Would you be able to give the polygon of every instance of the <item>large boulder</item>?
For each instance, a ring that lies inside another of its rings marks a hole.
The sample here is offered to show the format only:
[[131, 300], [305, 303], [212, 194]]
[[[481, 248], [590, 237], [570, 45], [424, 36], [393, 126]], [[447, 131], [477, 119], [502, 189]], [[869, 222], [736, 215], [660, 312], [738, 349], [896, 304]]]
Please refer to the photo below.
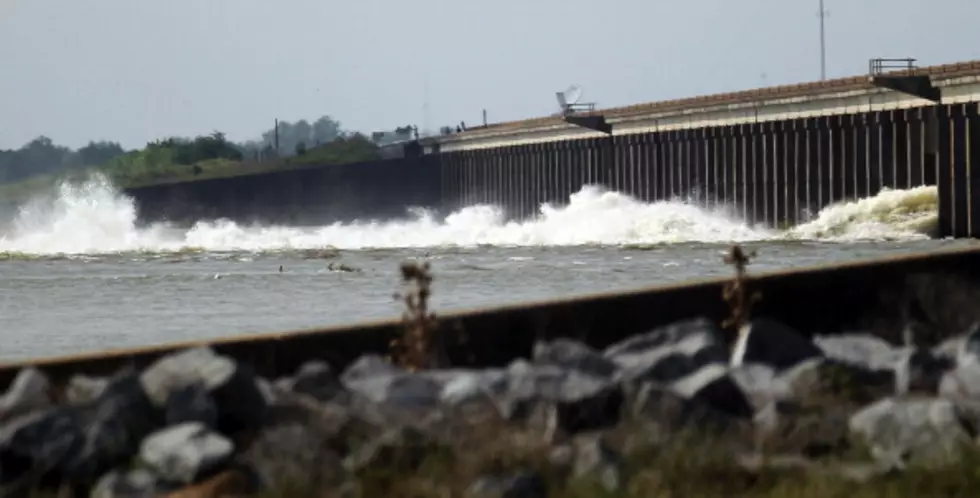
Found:
[[668, 383], [689, 375], [710, 364], [727, 364], [730, 359], [722, 331], [712, 322], [706, 319], [699, 318], [674, 323], [670, 325], [654, 329], [653, 331], [628, 338], [607, 348], [604, 352], [604, 356], [615, 363], [621, 371], [621, 378], [625, 381], [648, 381]]
[[149, 498], [163, 495], [177, 489], [178, 485], [162, 482], [160, 478], [147, 469], [143, 468], [126, 470], [112, 470], [99, 479], [90, 492], [91, 498]]
[[161, 430], [150, 435], [142, 442], [139, 454], [140, 461], [167, 483], [190, 484], [215, 474], [230, 463], [235, 448], [233, 443], [220, 434], [213, 432], [201, 422], [188, 422]]
[[280, 379], [274, 384], [277, 388], [291, 392], [308, 395], [320, 401], [326, 402], [337, 399], [344, 400], [347, 392], [343, 384], [327, 362], [320, 361], [310, 361], [301, 365], [293, 376]]
[[[211, 348], [199, 347], [170, 354], [156, 361], [141, 373], [140, 382], [154, 405], [163, 409], [175, 394], [196, 384], [209, 394], [217, 410], [216, 427], [221, 433], [232, 434], [257, 428], [266, 420], [268, 404], [251, 369], [226, 356], [217, 355]], [[189, 396], [188, 400], [199, 401]]]
[[58, 407], [17, 419], [0, 429], [0, 485], [16, 480], [29, 471], [44, 481], [53, 483], [68, 481], [90, 485], [99, 477], [112, 468], [129, 460], [136, 452], [143, 437], [159, 426], [159, 415], [143, 391], [134, 373], [124, 373], [113, 378], [95, 401], [85, 406], [70, 406]]
[[535, 344], [533, 351], [533, 360], [535, 364], [556, 366], [561, 368], [577, 370], [594, 376], [605, 377], [612, 377], [618, 372], [618, 366], [615, 362], [581, 342], [569, 339], [556, 339], [548, 342], [540, 341]]
[[792, 328], [773, 320], [761, 318], [756, 319], [742, 327], [732, 352], [731, 361], [732, 366], [739, 366], [745, 364], [761, 364], [769, 366], [778, 371], [790, 368], [807, 360], [824, 356], [821, 349], [811, 340]]
[[732, 376], [729, 369], [725, 365], [710, 364], [670, 384], [670, 389], [684, 398], [695, 403], [701, 403], [723, 413], [736, 418], [751, 418], [754, 413], [752, 405], [738, 383]]
[[912, 463], [931, 465], [955, 461], [960, 455], [961, 450], [973, 444], [971, 430], [965, 422], [969, 417], [951, 400], [935, 398], [904, 399], [900, 398], [886, 398], [871, 404], [852, 416], [849, 423], [850, 431], [869, 446], [874, 457], [881, 462], [901, 466]]
[[0, 422], [33, 412], [52, 407], [51, 392], [51, 385], [47, 377], [40, 371], [34, 368], [25, 368], [20, 370], [5, 394], [0, 399]]

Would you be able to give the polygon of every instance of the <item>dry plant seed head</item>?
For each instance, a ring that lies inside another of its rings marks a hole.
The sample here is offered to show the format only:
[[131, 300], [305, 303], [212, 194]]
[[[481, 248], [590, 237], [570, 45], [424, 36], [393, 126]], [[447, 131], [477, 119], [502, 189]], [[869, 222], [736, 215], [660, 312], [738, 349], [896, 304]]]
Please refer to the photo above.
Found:
[[755, 251], [747, 252], [738, 245], [734, 245], [722, 260], [735, 268], [735, 274], [732, 280], [723, 287], [723, 298], [729, 305], [731, 312], [730, 316], [722, 324], [722, 328], [734, 329], [736, 334], [741, 333], [745, 330], [744, 325], [749, 322], [752, 306], [761, 299], [761, 295], [757, 293], [748, 293], [747, 286], [746, 267], [757, 255]]
[[405, 308], [402, 316], [403, 330], [401, 338], [391, 341], [392, 355], [399, 365], [411, 371], [433, 367], [433, 359], [432, 348], [433, 338], [437, 330], [437, 324], [434, 314], [428, 312], [428, 300], [431, 295], [431, 284], [432, 278], [428, 261], [422, 264], [408, 260], [400, 265], [403, 284], [411, 284], [409, 290], [403, 294], [395, 293], [396, 298], [403, 301]]

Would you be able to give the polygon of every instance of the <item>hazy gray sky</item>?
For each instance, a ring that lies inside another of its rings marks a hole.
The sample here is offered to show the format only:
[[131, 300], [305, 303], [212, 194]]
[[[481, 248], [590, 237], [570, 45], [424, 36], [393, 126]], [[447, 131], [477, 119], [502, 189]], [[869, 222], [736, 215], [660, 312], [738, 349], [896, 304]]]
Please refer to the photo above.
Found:
[[[492, 122], [555, 112], [554, 92], [576, 82], [584, 89], [583, 99], [609, 106], [819, 79], [818, 0], [595, 0], [498, 0], [490, 3], [460, 0], [275, 0], [0, 0], [0, 148], [18, 147], [40, 133], [73, 147], [94, 139], [111, 139], [136, 148], [157, 137], [223, 131], [236, 140], [256, 137], [278, 117], [289, 121], [331, 114], [348, 129], [370, 131], [423, 122], [424, 82], [428, 80], [428, 125], [476, 123], [485, 107]], [[914, 56], [924, 65], [980, 59], [980, 0], [826, 0], [828, 77], [863, 74], [869, 58]]]

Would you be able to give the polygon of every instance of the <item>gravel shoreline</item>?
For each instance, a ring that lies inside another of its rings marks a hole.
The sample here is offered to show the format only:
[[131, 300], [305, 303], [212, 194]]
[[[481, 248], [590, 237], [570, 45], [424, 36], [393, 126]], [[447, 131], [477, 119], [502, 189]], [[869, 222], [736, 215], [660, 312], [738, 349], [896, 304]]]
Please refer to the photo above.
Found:
[[744, 327], [732, 348], [716, 323], [696, 317], [637, 335], [599, 351], [569, 338], [537, 343], [531, 358], [517, 359], [503, 368], [404, 370], [375, 355], [364, 356], [339, 373], [323, 362], [308, 362], [287, 378], [262, 379], [249, 367], [204, 346], [167, 355], [141, 371], [124, 370], [108, 378], [77, 376], [58, 389], [36, 368], [23, 369], [0, 402], [0, 496], [38, 488], [100, 497], [265, 495], [270, 496], [657, 496], [820, 496], [888, 488], [905, 492], [968, 493], [980, 483], [980, 476], [950, 480], [947, 475], [969, 462], [972, 477], [980, 416], [980, 325], [936, 345], [899, 346], [862, 332], [810, 337], [777, 322], [758, 317]]

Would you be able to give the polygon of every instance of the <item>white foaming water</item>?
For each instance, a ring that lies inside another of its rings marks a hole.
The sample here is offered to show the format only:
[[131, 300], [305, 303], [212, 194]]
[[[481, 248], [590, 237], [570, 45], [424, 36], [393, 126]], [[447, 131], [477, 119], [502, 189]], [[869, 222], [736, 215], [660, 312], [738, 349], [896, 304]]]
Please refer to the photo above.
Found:
[[0, 233], [0, 251], [42, 255], [61, 254], [101, 254], [132, 251], [169, 252], [192, 248], [208, 251], [263, 251], [331, 247], [342, 249], [466, 246], [479, 245], [520, 246], [546, 246], [652, 244], [692, 242], [717, 243], [776, 240], [904, 240], [928, 238], [936, 224], [937, 188], [921, 187], [909, 190], [887, 190], [871, 198], [828, 206], [813, 221], [785, 231], [752, 227], [719, 211], [713, 211], [677, 201], [644, 203], [625, 195], [589, 185], [571, 196], [568, 205], [558, 208], [545, 204], [535, 219], [521, 222], [505, 222], [500, 209], [490, 206], [474, 206], [461, 209], [440, 221], [424, 211], [416, 211], [413, 218], [405, 221], [340, 223], [312, 228], [281, 226], [244, 226], [228, 221], [200, 222], [188, 230], [178, 230], [163, 224], [137, 228], [136, 213], [132, 200], [118, 193], [103, 177], [81, 185], [61, 185], [53, 196], [35, 199], [21, 208], [8, 231]]
[[906, 190], [884, 189], [873, 197], [827, 206], [812, 221], [790, 229], [786, 235], [791, 238], [841, 241], [870, 240], [906, 240], [931, 238], [938, 230], [938, 189], [934, 186], [921, 186]]

